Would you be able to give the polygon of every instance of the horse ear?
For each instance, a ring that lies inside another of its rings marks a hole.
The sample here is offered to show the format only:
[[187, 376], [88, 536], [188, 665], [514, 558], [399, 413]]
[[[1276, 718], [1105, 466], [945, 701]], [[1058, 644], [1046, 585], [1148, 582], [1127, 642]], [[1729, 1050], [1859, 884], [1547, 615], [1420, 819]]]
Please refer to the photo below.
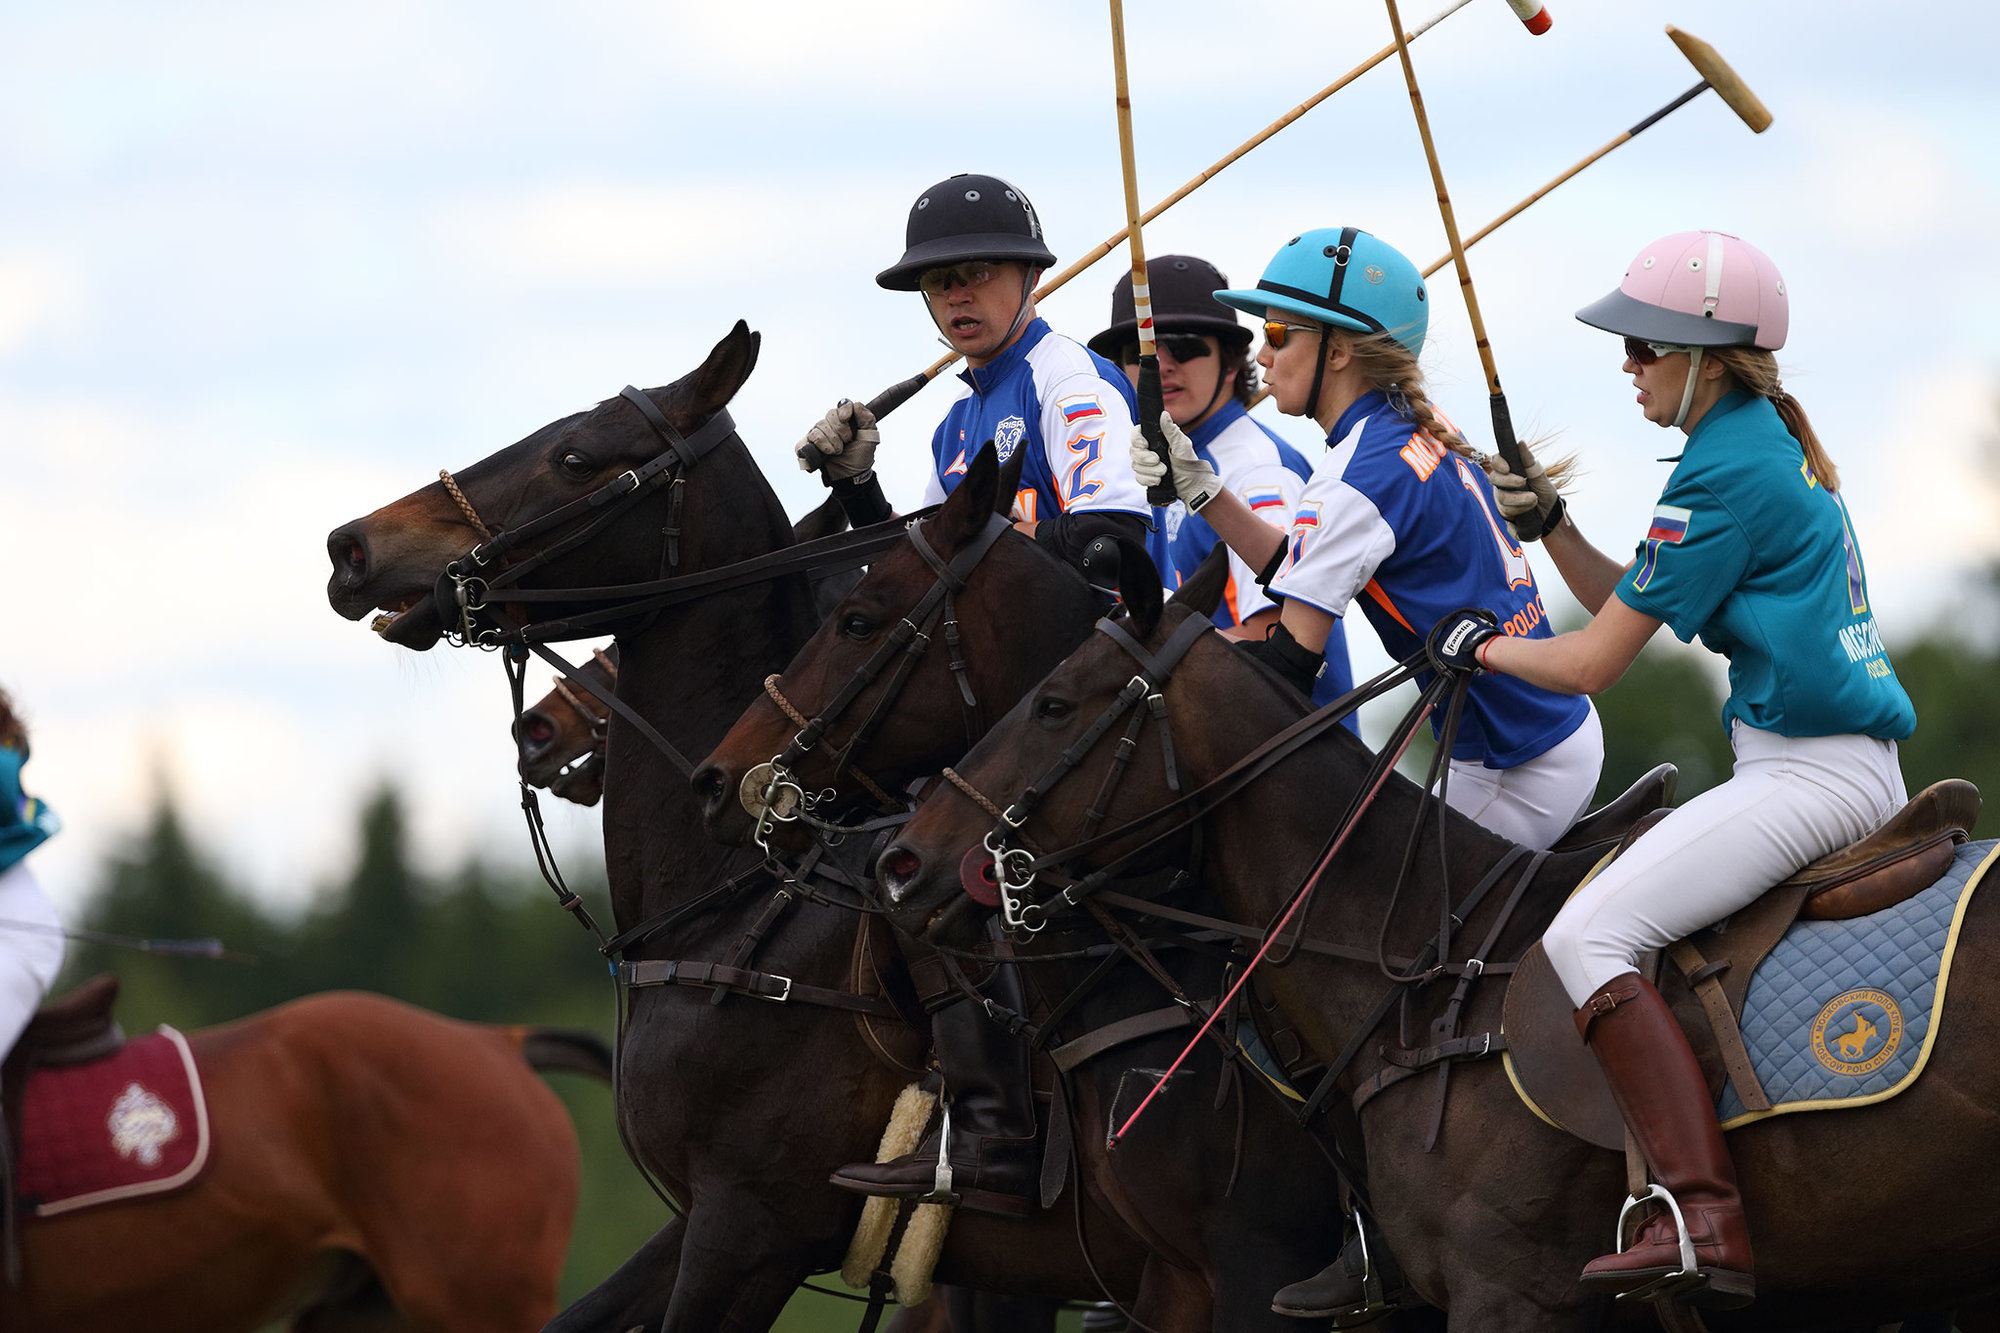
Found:
[[1026, 450], [1017, 447], [1013, 454], [1000, 468], [993, 505], [994, 512], [1004, 516], [1010, 516], [1020, 488], [1020, 479], [1026, 458]]
[[826, 501], [796, 522], [793, 527], [793, 538], [795, 543], [802, 543], [837, 534], [845, 530], [848, 525], [847, 516], [837, 497], [829, 497]]
[[1132, 630], [1139, 639], [1149, 638], [1157, 627], [1163, 608], [1164, 592], [1160, 578], [1151, 556], [1145, 547], [1121, 536], [1118, 541], [1120, 558], [1119, 595], [1130, 617]]
[[960, 483], [945, 500], [934, 521], [938, 532], [947, 544], [955, 548], [970, 542], [984, 529], [989, 516], [996, 511], [995, 497], [999, 490], [999, 467], [994, 447], [990, 441], [978, 450]]
[[1212, 618], [1220, 606], [1229, 578], [1229, 552], [1226, 545], [1218, 541], [1196, 570], [1176, 591], [1171, 599], [1174, 603], [1190, 607]]
[[692, 415], [703, 416], [726, 405], [747, 380], [755, 366], [761, 346], [761, 335], [750, 330], [746, 322], [739, 320], [730, 331], [717, 343], [701, 366], [682, 381], [689, 399], [688, 406]]

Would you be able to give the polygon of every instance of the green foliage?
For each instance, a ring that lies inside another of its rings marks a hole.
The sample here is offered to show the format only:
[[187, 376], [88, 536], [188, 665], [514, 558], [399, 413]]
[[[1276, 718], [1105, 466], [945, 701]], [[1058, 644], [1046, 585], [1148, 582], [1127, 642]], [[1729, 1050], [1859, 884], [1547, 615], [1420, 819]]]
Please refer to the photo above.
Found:
[[1704, 658], [1719, 662], [1710, 654], [1684, 647], [1662, 632], [1615, 686], [1595, 698], [1604, 730], [1605, 761], [1593, 805], [1620, 794], [1648, 770], [1663, 762], [1675, 763], [1680, 772], [1677, 800], [1682, 801], [1727, 779], [1732, 765], [1732, 751], [1720, 718], [1723, 700]]

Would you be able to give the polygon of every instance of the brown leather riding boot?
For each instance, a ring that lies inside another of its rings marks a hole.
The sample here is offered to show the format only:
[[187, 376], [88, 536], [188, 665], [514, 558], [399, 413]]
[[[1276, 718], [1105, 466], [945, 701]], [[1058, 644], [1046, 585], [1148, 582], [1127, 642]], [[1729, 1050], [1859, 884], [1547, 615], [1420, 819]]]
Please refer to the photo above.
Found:
[[[950, 1115], [949, 1196], [966, 1209], [1013, 1217], [1028, 1216], [1038, 1198], [1041, 1155], [1027, 1041], [990, 1018], [981, 1006], [963, 998], [936, 1011], [932, 1017], [933, 1035]], [[863, 1194], [896, 1197], [920, 1197], [934, 1195], [939, 1183], [940, 1135], [933, 1129], [914, 1152], [885, 1163], [854, 1163], [830, 1176], [833, 1185]], [[1004, 1007], [1021, 1012], [1017, 968], [1002, 965], [985, 989]]]
[[[1702, 1070], [1670, 1009], [1650, 982], [1634, 971], [1605, 984], [1574, 1016], [1578, 1030], [1598, 1061], [1617, 1103], [1655, 1178], [1679, 1203], [1692, 1243], [1701, 1284], [1660, 1291], [1696, 1305], [1720, 1309], [1748, 1304], [1754, 1297], [1753, 1261], [1747, 1226], [1731, 1162]], [[1585, 1267], [1579, 1283], [1586, 1292], [1619, 1294], [1635, 1291], [1681, 1270], [1678, 1235], [1671, 1212], [1657, 1204], [1627, 1250], [1595, 1260]]]

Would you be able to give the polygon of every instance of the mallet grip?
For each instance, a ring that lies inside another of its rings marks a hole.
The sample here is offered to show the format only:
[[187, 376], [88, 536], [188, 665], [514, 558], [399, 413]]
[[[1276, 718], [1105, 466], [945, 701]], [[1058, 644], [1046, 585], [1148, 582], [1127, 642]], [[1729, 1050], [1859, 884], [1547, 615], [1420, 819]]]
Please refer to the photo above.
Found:
[[1159, 423], [1163, 410], [1162, 392], [1157, 354], [1141, 356], [1138, 382], [1136, 387], [1138, 423], [1143, 437], [1155, 454], [1168, 469], [1168, 479], [1147, 488], [1147, 499], [1150, 504], [1161, 507], [1172, 505], [1178, 496], [1171, 480], [1172, 464], [1169, 447]]
[[905, 403], [929, 382], [929, 374], [921, 372], [884, 389], [866, 404], [868, 410], [878, 421]]
[[[1497, 452], [1516, 475], [1525, 477], [1526, 467], [1511, 421], [1511, 414], [1504, 393], [1495, 393], [1490, 396], [1491, 416]], [[1533, 510], [1511, 520], [1521, 541], [1531, 541], [1540, 537], [1545, 529], [1538, 510]]]

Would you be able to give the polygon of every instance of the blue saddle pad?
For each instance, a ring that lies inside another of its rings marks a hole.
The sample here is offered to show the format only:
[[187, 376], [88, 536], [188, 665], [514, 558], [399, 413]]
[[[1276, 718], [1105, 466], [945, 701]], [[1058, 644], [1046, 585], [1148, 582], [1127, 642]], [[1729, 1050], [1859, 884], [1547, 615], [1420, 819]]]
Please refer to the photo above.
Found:
[[1909, 1087], [1927, 1062], [1945, 996], [1958, 930], [1971, 895], [1995, 857], [1995, 840], [1961, 844], [1948, 871], [1935, 884], [1890, 909], [1850, 920], [1797, 922], [1757, 967], [1748, 990], [1741, 1028], [1753, 1066], [1773, 1106], [1766, 1112], [1747, 1112], [1732, 1086], [1726, 1086], [1717, 1108], [1725, 1129], [1781, 1113], [1861, 1105], [1887, 1099]]

